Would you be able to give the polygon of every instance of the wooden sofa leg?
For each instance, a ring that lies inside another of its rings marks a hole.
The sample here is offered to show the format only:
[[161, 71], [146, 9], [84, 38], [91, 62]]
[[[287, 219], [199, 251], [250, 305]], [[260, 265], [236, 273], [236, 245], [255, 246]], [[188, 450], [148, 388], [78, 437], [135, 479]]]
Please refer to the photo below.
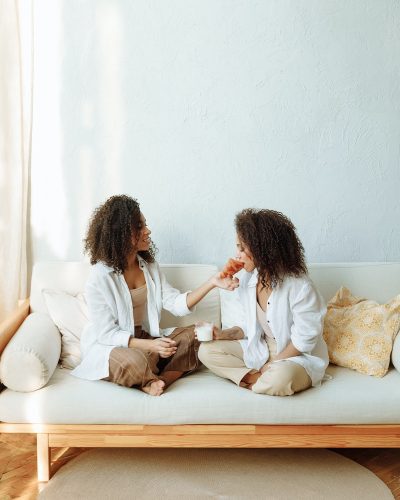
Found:
[[49, 481], [50, 477], [50, 461], [49, 434], [41, 434], [37, 433], [37, 474], [39, 482], [45, 482]]

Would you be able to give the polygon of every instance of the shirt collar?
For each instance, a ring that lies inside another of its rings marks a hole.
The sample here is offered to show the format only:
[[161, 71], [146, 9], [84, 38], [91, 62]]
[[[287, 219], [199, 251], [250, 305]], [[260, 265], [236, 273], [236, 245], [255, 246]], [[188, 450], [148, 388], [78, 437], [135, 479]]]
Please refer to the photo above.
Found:
[[258, 270], [256, 269], [254, 269], [252, 273], [250, 275], [247, 285], [249, 287], [254, 287], [257, 285], [258, 277]]
[[143, 268], [147, 266], [146, 265], [147, 263], [145, 259], [138, 254], [137, 256], [139, 265], [139, 266], [142, 270]]

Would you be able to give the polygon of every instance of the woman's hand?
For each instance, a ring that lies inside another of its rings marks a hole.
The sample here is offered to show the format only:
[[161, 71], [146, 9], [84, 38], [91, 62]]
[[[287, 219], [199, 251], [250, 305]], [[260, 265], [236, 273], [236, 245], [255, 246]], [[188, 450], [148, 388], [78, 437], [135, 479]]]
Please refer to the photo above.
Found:
[[151, 345], [149, 350], [158, 354], [162, 358], [167, 358], [171, 356], [177, 352], [176, 342], [168, 337], [160, 337], [153, 340], [149, 340]]
[[132, 337], [129, 342], [129, 348], [136, 348], [152, 352], [158, 354], [162, 358], [167, 358], [175, 354], [177, 349], [176, 342], [168, 337], [163, 337], [151, 339], [137, 339]]
[[228, 290], [232, 291], [239, 286], [239, 281], [238, 279], [231, 276], [225, 277], [226, 278], [221, 278], [221, 274], [219, 271], [218, 273], [211, 277], [209, 281], [212, 285], [222, 289]]

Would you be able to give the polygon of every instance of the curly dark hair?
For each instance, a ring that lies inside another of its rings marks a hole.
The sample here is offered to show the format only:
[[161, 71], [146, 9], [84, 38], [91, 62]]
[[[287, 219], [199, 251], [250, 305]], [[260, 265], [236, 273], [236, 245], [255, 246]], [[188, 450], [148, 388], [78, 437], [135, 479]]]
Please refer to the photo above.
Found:
[[239, 240], [244, 243], [251, 253], [256, 267], [259, 273], [263, 288], [269, 284], [275, 286], [283, 281], [286, 276], [300, 276], [307, 273], [307, 267], [305, 263], [304, 248], [296, 233], [295, 227], [288, 217], [279, 212], [266, 209], [249, 209], [243, 210], [235, 216], [235, 225]]
[[[139, 203], [134, 199], [126, 195], [116, 195], [110, 197], [101, 205], [95, 209], [90, 219], [86, 237], [84, 240], [84, 252], [90, 256], [90, 261], [92, 265], [100, 261], [111, 267], [118, 273], [122, 273], [126, 270], [128, 263], [127, 259], [134, 249], [133, 236], [139, 237], [139, 233], [142, 228], [141, 215]], [[151, 242], [149, 251], [139, 251], [138, 254], [149, 263], [154, 262], [155, 258], [156, 248], [153, 242]]]

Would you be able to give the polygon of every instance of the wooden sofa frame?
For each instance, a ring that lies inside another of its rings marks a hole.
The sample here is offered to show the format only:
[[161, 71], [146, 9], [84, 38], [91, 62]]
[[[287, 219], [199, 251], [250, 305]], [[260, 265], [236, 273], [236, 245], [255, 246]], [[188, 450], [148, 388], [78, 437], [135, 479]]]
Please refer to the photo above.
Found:
[[[81, 425], [51, 424], [26, 424], [0, 423], [0, 433], [28, 433], [37, 435], [37, 463], [38, 481], [48, 481], [51, 474], [51, 447], [116, 447], [159, 448], [163, 447], [202, 448], [344, 448], [350, 447], [361, 448], [400, 448], [400, 424], [392, 425], [257, 425], [236, 424], [176, 425], [101, 425], [85, 424]], [[29, 302], [27, 298], [9, 318], [0, 324], [0, 354], [29, 313]]]

